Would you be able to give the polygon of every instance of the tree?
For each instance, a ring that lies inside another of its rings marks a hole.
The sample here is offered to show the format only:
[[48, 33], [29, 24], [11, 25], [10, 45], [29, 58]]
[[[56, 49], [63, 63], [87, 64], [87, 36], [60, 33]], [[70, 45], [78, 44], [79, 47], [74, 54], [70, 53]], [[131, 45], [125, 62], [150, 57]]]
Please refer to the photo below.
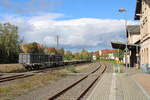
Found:
[[81, 58], [80, 53], [76, 52], [78, 53], [74, 53], [74, 58], [78, 60]]
[[30, 52], [28, 53], [39, 53], [38, 46], [39, 45], [35, 42], [34, 42], [30, 44], [29, 45], [29, 50]]
[[113, 53], [115, 58], [120, 58], [118, 59], [122, 60], [124, 56], [124, 51], [119, 49], [118, 48], [117, 52], [115, 52]]
[[47, 53], [50, 54], [57, 54], [57, 50], [54, 48], [48, 48]]
[[21, 47], [23, 52], [26, 53], [44, 53], [44, 48], [41, 44], [34, 42], [32, 43], [22, 45], [22, 47]]
[[57, 53], [60, 54], [64, 55], [65, 51], [64, 52], [64, 48], [60, 48], [62, 49], [57, 49]]
[[82, 50], [80, 54], [81, 58], [81, 59], [86, 60], [90, 60], [92, 56], [87, 50], [83, 49]]
[[0, 62], [4, 63], [13, 62], [17, 62], [19, 51], [20, 53], [20, 46], [19, 48], [20, 42], [20, 40], [18, 34], [18, 27], [14, 25], [9, 24], [11, 23], [6, 23], [4, 24], [0, 24], [0, 51], [1, 53]]
[[73, 56], [72, 52], [70, 51], [66, 51], [64, 55], [66, 56], [64, 56], [66, 60], [72, 60]]
[[96, 54], [96, 59], [99, 60], [100, 59], [100, 55], [98, 54]]

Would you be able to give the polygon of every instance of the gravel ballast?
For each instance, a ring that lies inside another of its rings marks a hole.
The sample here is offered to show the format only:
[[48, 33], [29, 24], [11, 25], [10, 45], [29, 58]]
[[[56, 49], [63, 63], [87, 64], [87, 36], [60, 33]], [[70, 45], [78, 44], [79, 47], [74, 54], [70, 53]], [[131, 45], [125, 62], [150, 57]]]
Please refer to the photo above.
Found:
[[45, 100], [49, 98], [51, 96], [55, 94], [59, 91], [66, 87], [67, 86], [71, 84], [82, 77], [86, 74], [90, 72], [94, 69], [96, 69], [96, 68], [99, 63], [93, 63], [95, 64], [90, 64], [91, 67], [87, 68], [86, 70], [82, 71], [82, 73], [80, 76], [79, 74], [75, 75], [70, 75], [64, 78], [61, 78], [63, 79], [57, 81], [45, 86], [40, 88], [33, 91], [20, 96], [12, 100]]
[[100, 70], [99, 68], [99, 70], [89, 76], [84, 80], [82, 81], [78, 84], [67, 91], [62, 95], [54, 100], [77, 100], [78, 98], [90, 85], [98, 76], [99, 75], [101, 74], [99, 73], [103, 72], [101, 70], [103, 69]]

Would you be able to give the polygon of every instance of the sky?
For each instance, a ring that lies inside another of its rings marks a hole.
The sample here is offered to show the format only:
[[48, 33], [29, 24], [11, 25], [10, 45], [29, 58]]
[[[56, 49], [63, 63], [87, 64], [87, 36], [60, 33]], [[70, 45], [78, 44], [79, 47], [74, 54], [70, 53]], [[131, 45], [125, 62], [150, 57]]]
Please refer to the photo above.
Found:
[[[134, 15], [136, 3], [136, 0], [0, 0], [0, 22], [3, 23], [9, 22], [10, 23], [19, 26], [19, 34], [20, 38], [24, 40], [24, 43], [36, 42], [40, 43], [49, 47], [56, 47], [56, 36], [59, 35], [59, 47], [62, 48], [62, 47], [68, 50], [74, 51], [78, 51], [84, 48], [90, 51], [95, 51], [101, 49], [111, 49], [111, 41], [125, 41], [125, 28], [124, 19], [128, 19], [128, 24], [138, 24], [134, 20]], [[120, 8], [124, 8], [128, 11], [125, 13], [119, 13], [118, 10]]]

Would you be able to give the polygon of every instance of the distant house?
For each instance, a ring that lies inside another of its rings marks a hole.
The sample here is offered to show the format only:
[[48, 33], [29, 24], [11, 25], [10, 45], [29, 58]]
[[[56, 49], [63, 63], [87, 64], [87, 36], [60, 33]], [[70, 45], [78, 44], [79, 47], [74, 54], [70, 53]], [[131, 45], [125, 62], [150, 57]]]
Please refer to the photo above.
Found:
[[92, 52], [92, 58], [93, 60], [97, 60], [97, 55], [99, 55], [99, 51], [95, 51], [97, 52]]
[[110, 59], [114, 60], [115, 58], [115, 57], [114, 53], [118, 51], [116, 50], [109, 49], [105, 49], [103, 50], [99, 50], [99, 52], [100, 56], [101, 56], [105, 55], [106, 57], [106, 59]]
[[114, 53], [118, 51], [116, 50], [109, 49], [105, 49], [103, 50], [99, 50], [93, 53], [93, 59], [98, 59], [96, 58], [98, 54], [98, 57], [99, 55], [101, 59], [110, 59], [114, 60], [115, 58], [115, 57]]

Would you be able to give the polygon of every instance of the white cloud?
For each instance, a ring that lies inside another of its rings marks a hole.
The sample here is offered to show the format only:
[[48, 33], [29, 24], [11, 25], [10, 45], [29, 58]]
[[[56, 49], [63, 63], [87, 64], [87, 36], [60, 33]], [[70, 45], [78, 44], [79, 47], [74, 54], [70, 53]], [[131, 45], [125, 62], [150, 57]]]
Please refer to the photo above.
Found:
[[[67, 48], [79, 48], [77, 49], [84, 48], [106, 48], [110, 47], [110, 43], [111, 41], [124, 40], [125, 36], [124, 31], [125, 30], [124, 21], [122, 20], [104, 19], [90, 18], [86, 18], [67, 20], [55, 20], [58, 18], [64, 16], [61, 14], [44, 14], [42, 15], [29, 17], [13, 16], [9, 16], [5, 15], [4, 19], [3, 17], [3, 22], [9, 22], [18, 26], [19, 26], [19, 33], [21, 37], [24, 37], [25, 41], [28, 42], [36, 41], [47, 45], [52, 46], [56, 45], [56, 38], [55, 40], [56, 35], [59, 35], [60, 37], [60, 42], [61, 46], [63, 46]], [[130, 23], [134, 24], [135, 22], [130, 21]]]

